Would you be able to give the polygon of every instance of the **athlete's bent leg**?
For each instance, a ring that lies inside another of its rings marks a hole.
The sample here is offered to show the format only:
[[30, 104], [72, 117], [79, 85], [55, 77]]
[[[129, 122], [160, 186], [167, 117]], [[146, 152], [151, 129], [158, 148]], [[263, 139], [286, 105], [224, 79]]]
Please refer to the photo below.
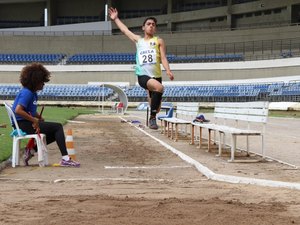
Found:
[[149, 125], [150, 123], [149, 128], [154, 129], [158, 129], [158, 127], [156, 121], [156, 115], [159, 111], [160, 109], [163, 91], [163, 87], [161, 83], [156, 80], [152, 79], [150, 79], [147, 83], [147, 88], [151, 93], [151, 101], [150, 105], [151, 107]]

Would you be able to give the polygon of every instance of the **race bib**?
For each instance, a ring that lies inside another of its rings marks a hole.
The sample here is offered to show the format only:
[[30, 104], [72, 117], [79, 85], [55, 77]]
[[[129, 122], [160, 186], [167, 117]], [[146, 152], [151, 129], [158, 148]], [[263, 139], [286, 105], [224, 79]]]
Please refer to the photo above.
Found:
[[139, 61], [140, 65], [151, 64], [156, 64], [156, 50], [154, 49], [144, 49], [138, 52]]

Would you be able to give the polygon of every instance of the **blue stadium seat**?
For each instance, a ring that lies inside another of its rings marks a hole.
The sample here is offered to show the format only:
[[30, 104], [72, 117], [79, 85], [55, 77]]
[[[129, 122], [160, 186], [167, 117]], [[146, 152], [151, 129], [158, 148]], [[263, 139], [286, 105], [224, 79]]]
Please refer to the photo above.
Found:
[[13, 64], [23, 64], [35, 62], [38, 62], [46, 64], [57, 64], [61, 62], [61, 60], [66, 56], [63, 54], [0, 54], [0, 63]]

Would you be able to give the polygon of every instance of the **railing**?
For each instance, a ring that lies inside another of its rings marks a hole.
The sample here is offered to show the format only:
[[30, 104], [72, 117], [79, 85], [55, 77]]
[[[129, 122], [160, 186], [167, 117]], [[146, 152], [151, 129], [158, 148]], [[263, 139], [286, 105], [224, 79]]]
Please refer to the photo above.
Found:
[[77, 23], [81, 23], [92, 22], [101, 21], [102, 17], [101, 19], [100, 16], [61, 16], [56, 18], [56, 25], [71, 24]]
[[107, 35], [111, 35], [111, 31], [101, 30], [93, 30], [89, 31], [0, 31], [0, 36], [92, 36]]
[[294, 38], [292, 39], [286, 39], [264, 40], [243, 42], [225, 43], [212, 44], [190, 45], [168, 45], [167, 50], [168, 54], [173, 54], [177, 56], [203, 56], [214, 55], [214, 56], [230, 54], [241, 54], [244, 56], [244, 60], [258, 60], [271, 59], [282, 58], [295, 57], [300, 56], [300, 38]]

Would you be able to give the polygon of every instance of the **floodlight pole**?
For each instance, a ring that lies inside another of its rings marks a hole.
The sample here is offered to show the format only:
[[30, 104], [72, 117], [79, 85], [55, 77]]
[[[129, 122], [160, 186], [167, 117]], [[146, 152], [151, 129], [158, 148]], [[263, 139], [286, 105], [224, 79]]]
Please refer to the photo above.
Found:
[[105, 21], [108, 21], [108, 4], [105, 4]]
[[47, 27], [48, 25], [48, 10], [46, 7], [44, 10], [44, 26]]

